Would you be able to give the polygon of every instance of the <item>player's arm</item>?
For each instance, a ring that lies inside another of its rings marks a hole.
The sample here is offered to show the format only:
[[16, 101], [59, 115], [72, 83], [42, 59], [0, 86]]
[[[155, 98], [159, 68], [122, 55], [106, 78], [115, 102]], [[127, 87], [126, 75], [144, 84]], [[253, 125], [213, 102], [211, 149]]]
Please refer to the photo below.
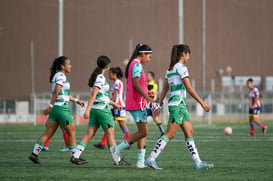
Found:
[[149, 102], [152, 103], [155, 101], [147, 95], [139, 83], [139, 79], [141, 78], [138, 77], [133, 77], [133, 86], [138, 93], [145, 99]]
[[169, 89], [168, 80], [166, 79], [165, 78], [163, 88], [160, 95], [159, 101], [159, 105], [162, 105], [164, 99]]
[[69, 98], [69, 100], [74, 102], [81, 106], [82, 107], [84, 107], [85, 103], [82, 101], [70, 95]]
[[118, 94], [118, 90], [115, 90], [112, 96], [111, 100], [112, 100], [114, 103]]
[[47, 115], [49, 114], [57, 98], [59, 93], [62, 88], [62, 85], [58, 84], [56, 84], [54, 91], [52, 98], [51, 96], [50, 105], [44, 110], [44, 114]]
[[210, 106], [202, 100], [192, 87], [190, 83], [189, 77], [187, 77], [183, 79], [183, 82], [185, 86], [188, 93], [199, 103], [200, 103], [200, 104], [205, 111], [208, 112], [210, 110]]
[[[169, 89], [168, 80], [166, 79], [165, 78], [163, 88], [161, 92], [158, 104], [161, 106], [166, 95]], [[157, 110], [153, 111], [153, 113], [152, 113], [154, 118], [158, 119], [158, 117], [160, 113], [160, 109], [155, 109]]]
[[91, 93], [88, 103], [88, 104], [84, 113], [84, 118], [87, 119], [89, 118], [89, 114], [93, 104], [95, 100], [96, 96], [98, 93], [100, 89], [101, 88], [99, 88], [95, 86], [94, 86]]

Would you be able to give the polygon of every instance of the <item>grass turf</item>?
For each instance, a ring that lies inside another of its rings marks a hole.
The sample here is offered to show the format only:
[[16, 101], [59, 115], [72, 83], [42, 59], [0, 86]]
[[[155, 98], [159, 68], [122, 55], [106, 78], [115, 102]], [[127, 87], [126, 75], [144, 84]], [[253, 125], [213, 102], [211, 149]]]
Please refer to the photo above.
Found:
[[[110, 154], [107, 149], [103, 150], [94, 148], [93, 144], [99, 142], [102, 136], [102, 130], [100, 129], [97, 134], [89, 143], [85, 151], [83, 152], [82, 157], [89, 160], [88, 164], [80, 166], [69, 163], [70, 157], [70, 153], [59, 153], [58, 150], [64, 146], [62, 134], [59, 128], [55, 135], [51, 140], [49, 152], [41, 152], [39, 157], [42, 162], [42, 165], [35, 165], [27, 158], [31, 152], [38, 137], [42, 134], [45, 129], [44, 125], [32, 126], [34, 125], [0, 125], [0, 180], [48, 180], [131, 180], [211, 180], [273, 180], [272, 166], [273, 156], [273, 122], [265, 122], [268, 127], [268, 131], [266, 135], [262, 135], [262, 131], [259, 127], [255, 127], [257, 135], [248, 137], [249, 127], [247, 122], [241, 123], [214, 123], [210, 126], [205, 123], [193, 123], [193, 127], [195, 132], [195, 142], [202, 160], [215, 164], [215, 168], [197, 171], [193, 169], [193, 162], [184, 144], [184, 137], [181, 131], [178, 131], [176, 137], [170, 141], [168, 145], [157, 160], [160, 167], [164, 167], [162, 171], [156, 171], [148, 168], [144, 169], [136, 169], [135, 165], [136, 161], [136, 144], [133, 145], [131, 150], [126, 150], [121, 154], [133, 165], [118, 167], [113, 165]], [[149, 124], [149, 134], [147, 140], [147, 146], [146, 157], [148, 156], [160, 134], [158, 128], [153, 124]], [[81, 125], [76, 127], [77, 142], [86, 131], [87, 125]], [[122, 135], [118, 126], [116, 126], [116, 140], [119, 144], [122, 140]], [[224, 128], [230, 125], [233, 129], [233, 134], [229, 136], [224, 135]], [[136, 127], [133, 123], [128, 129], [132, 132], [136, 131]]]

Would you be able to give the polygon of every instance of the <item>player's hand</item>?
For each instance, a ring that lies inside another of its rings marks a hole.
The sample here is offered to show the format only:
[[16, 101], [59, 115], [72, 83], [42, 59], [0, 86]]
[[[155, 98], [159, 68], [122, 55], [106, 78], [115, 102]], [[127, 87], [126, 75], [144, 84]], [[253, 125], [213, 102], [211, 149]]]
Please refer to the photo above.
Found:
[[85, 103], [83, 101], [79, 100], [78, 99], [77, 104], [80, 105], [82, 107], [86, 106], [85, 105]]
[[43, 111], [44, 115], [48, 115], [51, 111], [52, 107], [49, 106]]
[[89, 111], [85, 111], [84, 115], [83, 115], [85, 119], [88, 119], [89, 117]]
[[207, 103], [204, 103], [201, 105], [202, 107], [206, 112], [210, 111], [211, 108], [210, 107]]
[[159, 109], [154, 109], [156, 110], [152, 111], [152, 116], [154, 117], [159, 116], [160, 112], [160, 108], [157, 108]]

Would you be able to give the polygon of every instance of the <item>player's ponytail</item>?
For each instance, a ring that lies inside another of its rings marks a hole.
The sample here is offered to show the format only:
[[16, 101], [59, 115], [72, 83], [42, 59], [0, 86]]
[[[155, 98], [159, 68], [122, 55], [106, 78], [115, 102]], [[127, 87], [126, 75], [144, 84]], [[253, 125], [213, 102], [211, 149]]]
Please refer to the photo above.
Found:
[[169, 67], [170, 68], [167, 70], [172, 70], [174, 66], [179, 60], [182, 55], [183, 51], [185, 53], [191, 53], [190, 49], [188, 45], [181, 44], [179, 45], [174, 45], [172, 49], [171, 57], [171, 61]]
[[111, 61], [107, 56], [99, 56], [97, 59], [97, 66], [92, 73], [89, 79], [88, 84], [91, 88], [93, 86], [96, 79], [97, 75], [101, 74], [103, 69], [109, 66], [109, 65]]
[[127, 65], [125, 71], [125, 77], [128, 78], [128, 73], [129, 69], [128, 71], [131, 62], [137, 57], [143, 53], [148, 54], [148, 53], [152, 53], [152, 50], [148, 45], [144, 44], [137, 44], [137, 45]]
[[61, 57], [57, 57], [54, 61], [50, 69], [50, 75], [49, 80], [51, 84], [52, 82], [52, 80], [55, 74], [56, 73], [61, 70], [61, 65], [64, 65], [66, 60], [68, 59], [68, 58], [64, 56], [59, 56]]

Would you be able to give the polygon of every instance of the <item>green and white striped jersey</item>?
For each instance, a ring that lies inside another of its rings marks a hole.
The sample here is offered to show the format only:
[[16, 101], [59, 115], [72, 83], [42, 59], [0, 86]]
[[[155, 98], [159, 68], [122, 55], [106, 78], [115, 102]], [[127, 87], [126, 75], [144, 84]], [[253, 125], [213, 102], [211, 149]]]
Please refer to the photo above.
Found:
[[[95, 100], [93, 104], [92, 108], [97, 109], [103, 109], [108, 105], [109, 107], [109, 85], [106, 80], [106, 79], [103, 74], [99, 74], [96, 78], [95, 82], [93, 86], [94, 87], [98, 87], [100, 89], [97, 95], [96, 96]], [[91, 91], [92, 93], [92, 89], [91, 87]]]
[[60, 72], [55, 73], [52, 80], [52, 96], [54, 93], [54, 91], [57, 84], [61, 85], [62, 87], [54, 104], [54, 105], [58, 106], [62, 106], [64, 105], [68, 106], [69, 102], [70, 86], [70, 84], [67, 79], [64, 73], [59, 71]]
[[188, 68], [181, 63], [179, 62], [175, 64], [172, 70], [167, 70], [165, 78], [168, 80], [169, 88], [169, 98], [168, 105], [171, 106], [175, 106], [179, 105], [182, 100], [185, 105], [186, 103], [186, 89], [183, 83], [183, 79], [187, 77], [189, 77]]

